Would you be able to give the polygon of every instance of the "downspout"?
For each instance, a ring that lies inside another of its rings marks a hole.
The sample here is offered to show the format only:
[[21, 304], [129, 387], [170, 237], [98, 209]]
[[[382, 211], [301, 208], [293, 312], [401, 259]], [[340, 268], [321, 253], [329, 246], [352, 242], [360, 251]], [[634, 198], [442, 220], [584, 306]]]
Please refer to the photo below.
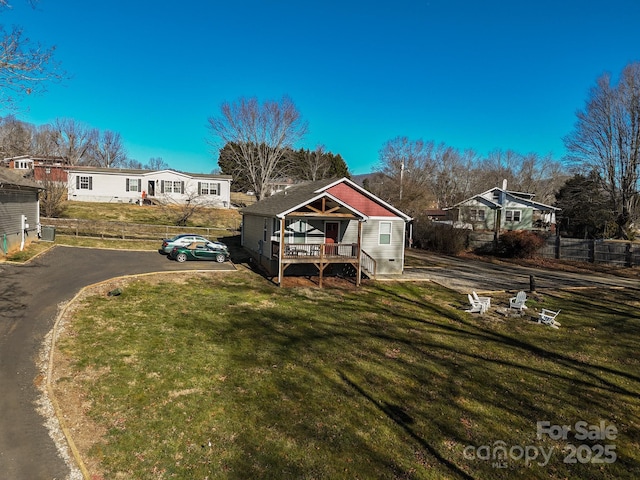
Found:
[[280, 234], [278, 254], [278, 281], [279, 287], [282, 287], [282, 283], [284, 274], [284, 269], [283, 260], [285, 248], [285, 217], [280, 218]]
[[28, 224], [26, 222], [27, 218], [26, 215], [21, 215], [21, 238], [20, 251], [24, 250], [25, 243], [26, 229], [28, 228]]

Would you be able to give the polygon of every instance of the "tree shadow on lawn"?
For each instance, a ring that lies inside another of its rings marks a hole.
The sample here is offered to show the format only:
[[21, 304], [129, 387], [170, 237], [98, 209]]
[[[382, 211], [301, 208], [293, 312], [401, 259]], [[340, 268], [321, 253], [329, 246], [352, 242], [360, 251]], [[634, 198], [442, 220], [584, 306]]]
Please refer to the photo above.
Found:
[[[322, 311], [322, 304], [329, 296], [312, 303], [302, 294], [295, 309], [280, 308], [278, 304], [257, 312], [249, 306], [222, 335], [227, 338], [242, 332], [243, 339], [254, 346], [230, 353], [235, 366], [249, 369], [277, 367], [296, 371], [301, 379], [313, 378], [310, 386], [303, 380], [296, 382], [287, 376], [273, 376], [274, 396], [264, 412], [265, 418], [287, 419], [278, 400], [283, 395], [304, 403], [320, 391], [328, 397], [344, 396], [350, 404], [342, 407], [362, 409], [364, 404], [352, 398], [354, 390], [371, 409], [382, 413], [431, 457], [430, 461], [456, 477], [471, 478], [466, 470], [496, 472], [485, 465], [470, 465], [462, 460], [461, 449], [471, 443], [499, 439], [521, 445], [533, 438], [536, 421], [546, 420], [557, 423], [583, 420], [594, 423], [601, 418], [630, 422], [622, 435], [634, 443], [639, 437], [636, 418], [639, 376], [602, 364], [574, 358], [565, 352], [593, 338], [572, 339], [566, 335], [529, 322], [491, 324], [445, 305], [424, 301], [419, 287], [403, 288], [373, 286], [370, 291], [336, 296], [332, 316]], [[361, 455], [411, 478], [410, 459], [397, 460], [367, 441], [348, 425], [342, 425], [342, 434], [357, 444]], [[291, 425], [277, 424], [283, 435], [302, 441], [318, 431], [308, 422], [318, 422], [323, 410], [332, 411], [336, 405], [321, 403], [296, 413]], [[586, 298], [577, 301], [558, 298], [570, 313]], [[630, 458], [625, 468], [638, 471], [638, 463]], [[375, 417], [360, 419], [365, 424]], [[589, 327], [591, 320], [580, 318]], [[626, 407], [623, 398], [634, 405]]]

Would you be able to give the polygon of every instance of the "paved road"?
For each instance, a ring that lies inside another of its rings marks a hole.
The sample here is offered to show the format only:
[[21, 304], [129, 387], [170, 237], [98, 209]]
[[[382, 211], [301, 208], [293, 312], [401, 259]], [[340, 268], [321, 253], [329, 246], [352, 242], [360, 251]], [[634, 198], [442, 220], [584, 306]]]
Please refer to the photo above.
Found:
[[65, 247], [56, 247], [25, 265], [0, 264], [0, 478], [15, 480], [65, 479], [71, 471], [61, 458], [43, 423], [43, 419], [36, 411], [35, 402], [39, 393], [35, 383], [39, 374], [36, 363], [45, 336], [53, 327], [58, 305], [71, 299], [85, 286], [119, 276], [164, 271], [234, 269], [231, 263], [219, 264], [212, 262], [187, 262], [179, 265], [156, 252], [119, 251]]
[[502, 263], [498, 264], [446, 256], [440, 256], [425, 252], [413, 250], [407, 253], [422, 260], [427, 266], [415, 268], [407, 268], [403, 276], [405, 280], [428, 280], [445, 286], [461, 293], [468, 293], [473, 290], [489, 292], [529, 290], [531, 274], [535, 277], [536, 290], [552, 290], [560, 288], [599, 287], [621, 287], [639, 289], [640, 285], [639, 279], [631, 279], [598, 273], [576, 273], [559, 271], [545, 270]]

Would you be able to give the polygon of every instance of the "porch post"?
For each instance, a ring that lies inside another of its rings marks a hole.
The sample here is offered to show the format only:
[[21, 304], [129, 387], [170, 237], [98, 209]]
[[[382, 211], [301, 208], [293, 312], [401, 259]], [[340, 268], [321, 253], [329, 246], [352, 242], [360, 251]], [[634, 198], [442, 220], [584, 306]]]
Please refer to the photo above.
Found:
[[284, 243], [285, 239], [285, 218], [280, 218], [280, 231], [278, 259], [278, 267], [279, 271], [278, 276], [278, 281], [279, 287], [282, 287], [283, 280], [284, 274], [284, 267], [283, 263], [285, 247]]
[[361, 245], [362, 225], [362, 221], [358, 220], [357, 243], [357, 250], [356, 254], [357, 258], [357, 268], [356, 285], [360, 287], [361, 279]]

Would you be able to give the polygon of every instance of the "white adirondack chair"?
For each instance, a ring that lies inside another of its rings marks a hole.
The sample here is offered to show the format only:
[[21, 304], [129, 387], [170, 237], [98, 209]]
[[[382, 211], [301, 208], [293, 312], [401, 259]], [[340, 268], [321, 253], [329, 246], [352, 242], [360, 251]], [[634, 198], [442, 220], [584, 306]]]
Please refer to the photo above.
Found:
[[543, 308], [539, 315], [538, 322], [552, 327], [557, 329], [561, 324], [555, 320], [561, 310], [555, 311], [549, 310]]
[[521, 312], [523, 310], [529, 308], [525, 304], [527, 297], [526, 292], [520, 290], [515, 297], [510, 298], [510, 308], [516, 309]]
[[486, 304], [486, 311], [491, 305], [491, 301], [490, 297], [479, 297], [477, 293], [473, 290], [472, 295], [475, 301], [480, 302]]
[[471, 308], [464, 311], [471, 313], [478, 313], [483, 314], [485, 313], [487, 308], [486, 304], [483, 303], [475, 300], [471, 294], [468, 294], [468, 298]]

